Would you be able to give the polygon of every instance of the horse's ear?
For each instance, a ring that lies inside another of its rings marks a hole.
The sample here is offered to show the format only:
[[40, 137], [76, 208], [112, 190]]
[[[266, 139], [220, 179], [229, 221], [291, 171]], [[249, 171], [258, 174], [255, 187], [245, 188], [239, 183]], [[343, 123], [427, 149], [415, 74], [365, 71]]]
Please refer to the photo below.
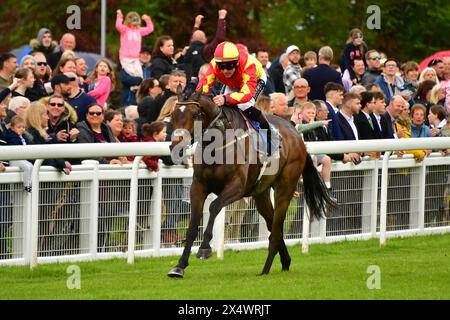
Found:
[[203, 88], [199, 88], [195, 93], [193, 96], [194, 101], [199, 101], [203, 90], [201, 89]]
[[177, 87], [176, 93], [178, 98], [178, 101], [181, 102], [184, 100], [183, 94], [183, 90], [181, 85], [180, 83]]

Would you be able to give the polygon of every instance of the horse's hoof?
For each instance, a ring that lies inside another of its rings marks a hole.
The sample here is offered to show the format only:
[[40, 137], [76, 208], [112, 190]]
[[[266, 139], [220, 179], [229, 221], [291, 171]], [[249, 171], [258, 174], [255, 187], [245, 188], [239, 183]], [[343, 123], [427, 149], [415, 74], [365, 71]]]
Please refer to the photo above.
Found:
[[199, 249], [196, 256], [197, 258], [202, 260], [210, 258], [212, 255], [212, 249], [210, 248], [206, 248], [208, 249]]
[[286, 267], [282, 267], [282, 271], [289, 271], [289, 266], [284, 266]]
[[168, 272], [168, 276], [172, 278], [183, 278], [184, 276], [184, 269], [179, 267], [174, 267]]

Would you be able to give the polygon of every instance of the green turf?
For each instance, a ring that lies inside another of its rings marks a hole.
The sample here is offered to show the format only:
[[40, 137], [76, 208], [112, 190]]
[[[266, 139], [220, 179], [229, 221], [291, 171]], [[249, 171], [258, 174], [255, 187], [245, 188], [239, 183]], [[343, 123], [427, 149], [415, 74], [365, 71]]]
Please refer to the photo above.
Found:
[[[266, 250], [242, 251], [225, 251], [225, 260], [218, 260], [214, 257], [206, 261], [199, 261], [192, 254], [184, 279], [171, 279], [166, 275], [172, 265], [176, 264], [178, 257], [148, 258], [137, 259], [135, 265], [127, 265], [126, 260], [121, 259], [93, 262], [73, 263], [81, 268], [81, 289], [68, 289], [66, 283], [69, 276], [66, 272], [69, 264], [54, 264], [40, 265], [31, 272], [28, 267], [0, 267], [0, 299], [208, 299], [212, 300], [219, 299], [450, 299], [450, 234], [419, 237], [388, 239], [387, 246], [380, 248], [377, 240], [363, 241], [349, 241], [330, 244], [319, 244], [310, 246], [310, 253], [306, 255], [301, 254], [299, 245], [288, 248], [292, 258], [291, 270], [282, 273], [278, 255], [275, 260], [271, 272], [268, 276], [258, 276], [266, 257]], [[372, 275], [367, 273], [367, 268], [371, 265], [377, 265], [381, 271], [381, 289], [367, 289], [367, 279]]]

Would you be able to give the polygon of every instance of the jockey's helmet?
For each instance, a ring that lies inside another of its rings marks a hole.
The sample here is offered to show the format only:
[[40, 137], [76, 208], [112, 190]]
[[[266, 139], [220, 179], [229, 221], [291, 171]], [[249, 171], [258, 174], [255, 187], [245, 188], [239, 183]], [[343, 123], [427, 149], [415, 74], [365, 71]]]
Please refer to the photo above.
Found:
[[225, 41], [225, 42], [220, 43], [216, 48], [214, 55], [215, 60], [219, 63], [222, 62], [237, 61], [239, 58], [239, 51], [237, 47], [234, 43]]

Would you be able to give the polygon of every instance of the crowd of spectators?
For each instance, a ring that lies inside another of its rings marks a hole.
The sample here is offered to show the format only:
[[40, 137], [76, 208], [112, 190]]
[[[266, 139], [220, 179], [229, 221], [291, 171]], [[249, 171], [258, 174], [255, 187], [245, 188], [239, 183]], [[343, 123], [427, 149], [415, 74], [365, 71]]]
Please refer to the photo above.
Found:
[[[91, 74], [87, 74], [87, 62], [75, 54], [77, 40], [72, 33], [65, 33], [57, 44], [50, 29], [41, 28], [20, 60], [11, 53], [0, 53], [0, 140], [2, 145], [18, 145], [60, 143], [113, 143], [137, 141], [169, 141], [171, 137], [170, 117], [176, 102], [176, 91], [179, 84], [188, 93], [195, 89], [205, 71], [217, 45], [225, 39], [227, 33], [226, 10], [218, 10], [217, 32], [210, 42], [201, 28], [203, 16], [195, 16], [193, 30], [177, 51], [171, 35], [159, 36], [152, 49], [145, 45], [145, 37], [153, 32], [153, 23], [149, 16], [130, 11], [125, 17], [121, 11], [117, 11], [116, 29], [120, 34], [119, 66], [117, 70], [108, 58], [98, 60]], [[409, 138], [450, 136], [450, 57], [432, 60], [421, 73], [417, 61], [397, 61], [394, 53], [385, 54], [363, 41], [363, 31], [353, 28], [343, 48], [340, 66], [333, 63], [337, 59], [331, 47], [325, 45], [317, 52], [292, 43], [271, 62], [268, 49], [257, 48], [254, 54], [267, 76], [267, 84], [256, 104], [262, 111], [288, 119], [295, 125], [307, 141], [318, 141]], [[327, 187], [331, 188], [329, 170], [331, 160], [359, 164], [363, 153], [318, 155], [314, 162], [325, 167], [324, 176]], [[30, 163], [25, 160], [10, 165], [20, 165], [24, 172], [24, 189], [31, 192]], [[79, 162], [70, 160], [48, 160], [47, 163], [70, 175], [71, 165]], [[130, 162], [130, 157], [96, 159], [102, 163], [121, 164]], [[111, 105], [110, 92], [120, 85], [120, 105]], [[430, 150], [408, 150], [419, 162], [429, 154]], [[158, 170], [158, 160], [152, 157], [143, 159], [150, 170]], [[1, 161], [0, 171], [4, 171], [7, 162]], [[169, 158], [162, 158], [166, 164], [172, 164]], [[380, 154], [368, 153], [374, 158]], [[141, 20], [145, 21], [146, 26], [141, 26]]]

